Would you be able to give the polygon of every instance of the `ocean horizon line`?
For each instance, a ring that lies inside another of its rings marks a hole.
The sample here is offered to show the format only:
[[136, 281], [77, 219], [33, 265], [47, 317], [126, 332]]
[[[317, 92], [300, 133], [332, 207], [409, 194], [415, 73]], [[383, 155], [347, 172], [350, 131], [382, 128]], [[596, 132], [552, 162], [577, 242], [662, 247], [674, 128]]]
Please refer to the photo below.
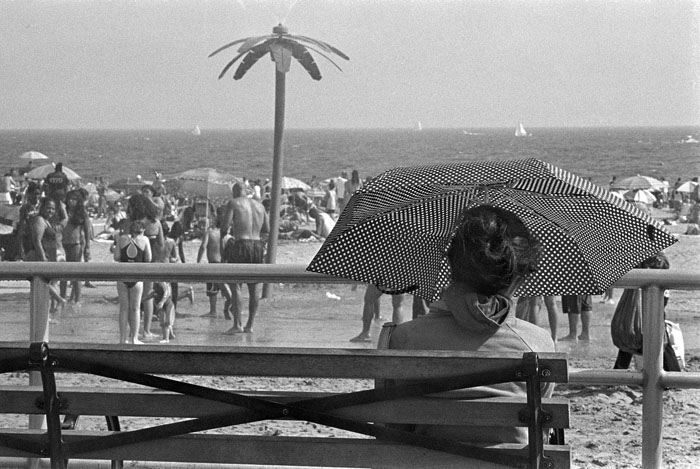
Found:
[[[469, 130], [486, 131], [491, 130], [512, 130], [517, 125], [485, 126], [431, 126], [427, 125], [418, 130], [414, 127], [409, 126], [393, 127], [285, 127], [285, 132], [304, 131], [394, 131], [407, 131], [414, 132], [454, 130], [458, 131]], [[131, 127], [109, 128], [84, 128], [0, 128], [0, 132], [6, 133], [11, 132], [191, 132], [194, 127], [142, 128]], [[528, 130], [599, 130], [603, 129], [612, 130], [618, 129], [622, 130], [645, 129], [687, 129], [694, 128], [700, 132], [700, 124], [680, 124], [676, 125], [583, 125], [561, 126], [547, 126], [527, 125]], [[208, 127], [199, 124], [199, 128], [211, 132], [253, 132], [274, 131], [274, 127], [256, 128], [242, 128]]]

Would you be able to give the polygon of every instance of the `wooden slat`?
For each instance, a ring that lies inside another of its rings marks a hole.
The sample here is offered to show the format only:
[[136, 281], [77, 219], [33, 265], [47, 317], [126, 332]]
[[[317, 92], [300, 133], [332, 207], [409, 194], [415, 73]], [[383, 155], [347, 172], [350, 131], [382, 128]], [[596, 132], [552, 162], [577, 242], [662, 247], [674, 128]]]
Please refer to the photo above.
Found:
[[[59, 367], [64, 359], [75, 360], [86, 360], [95, 365], [117, 367], [131, 372], [144, 373], [196, 375], [306, 377], [386, 379], [422, 379], [457, 376], [467, 373], [508, 369], [520, 365], [522, 357], [520, 353], [498, 354], [478, 352], [339, 349], [177, 346], [173, 345], [140, 345], [136, 347], [99, 344], [62, 344], [50, 346], [51, 354], [57, 358]], [[564, 383], [568, 381], [566, 354], [544, 353], [539, 355], [541, 368], [549, 369], [549, 373], [543, 377], [544, 381]], [[0, 359], [24, 356], [29, 348], [26, 344], [0, 344]]]
[[[376, 440], [360, 439], [283, 437], [266, 437], [227, 435], [197, 434], [129, 445], [128, 447], [110, 449], [69, 456], [73, 459], [113, 459], [174, 462], [217, 463], [234, 462], [238, 464], [275, 465], [293, 465], [335, 467], [409, 468], [422, 469], [429, 467], [454, 468], [499, 468], [503, 466], [490, 465], [480, 461], [430, 450]], [[545, 455], [551, 458], [555, 468], [571, 468], [569, 446], [553, 446], [545, 445]], [[98, 432], [64, 432], [64, 441], [68, 442], [102, 435]], [[498, 450], [526, 455], [527, 445], [497, 445]], [[30, 455], [17, 451], [0, 447], [0, 457], [25, 457]], [[25, 436], [43, 437], [37, 431], [11, 432], [13, 436]], [[1, 429], [1, 434], [11, 434]]]
[[[518, 411], [525, 406], [523, 399], [503, 398], [460, 400], [432, 398], [414, 398], [354, 406], [329, 412], [334, 415], [357, 420], [387, 423], [411, 423], [441, 425], [508, 426], [528, 426], [518, 421]], [[64, 412], [80, 415], [150, 416], [192, 418], [228, 412], [238, 407], [226, 404], [169, 392], [135, 388], [108, 388], [100, 389], [62, 388], [58, 391], [67, 406]], [[0, 413], [42, 414], [34, 402], [42, 396], [41, 387], [19, 386], [0, 386]], [[566, 399], [546, 398], [542, 400], [544, 409], [552, 413], [553, 419], [547, 426], [557, 428], [569, 428], [569, 405]], [[304, 392], [254, 392], [246, 391], [241, 394], [283, 402], [287, 402], [330, 396], [330, 393]]]

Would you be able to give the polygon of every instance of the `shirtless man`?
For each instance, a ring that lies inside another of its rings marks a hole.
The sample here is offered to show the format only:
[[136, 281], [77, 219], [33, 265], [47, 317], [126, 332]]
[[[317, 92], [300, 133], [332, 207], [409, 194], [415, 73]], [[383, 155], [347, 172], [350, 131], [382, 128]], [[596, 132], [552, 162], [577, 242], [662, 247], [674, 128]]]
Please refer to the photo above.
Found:
[[[269, 232], [269, 219], [263, 205], [258, 201], [246, 196], [243, 184], [237, 182], [232, 189], [233, 200], [229, 201], [220, 227], [221, 249], [225, 263], [247, 263], [260, 264], [264, 262], [264, 242], [261, 236], [266, 236]], [[242, 303], [240, 284], [234, 283], [230, 285], [234, 320], [234, 325], [224, 334], [233, 334], [241, 332], [253, 333], [253, 323], [258, 308], [257, 283], [247, 283], [249, 294], [249, 315], [245, 328], [242, 328], [241, 317]], [[231, 239], [224, 245], [223, 241], [225, 233], [230, 233]]]
[[[216, 264], [221, 263], [221, 237], [219, 229], [221, 217], [224, 212], [219, 212], [215, 220], [213, 226], [208, 226], [203, 236], [197, 257], [197, 263], [200, 263], [205, 252], [208, 264]], [[210, 312], [201, 316], [203, 317], [216, 318], [217, 314], [216, 308], [218, 292], [220, 291], [226, 300], [223, 312], [226, 319], [232, 319], [229, 310], [231, 303], [231, 293], [228, 284], [206, 283], [206, 293], [209, 298], [210, 306]]]

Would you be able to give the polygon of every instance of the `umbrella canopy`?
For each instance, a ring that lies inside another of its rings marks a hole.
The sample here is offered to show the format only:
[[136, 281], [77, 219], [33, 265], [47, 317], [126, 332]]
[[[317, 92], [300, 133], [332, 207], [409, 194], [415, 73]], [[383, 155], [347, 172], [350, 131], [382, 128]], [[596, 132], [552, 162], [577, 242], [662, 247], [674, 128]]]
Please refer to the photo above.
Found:
[[698, 185], [698, 183], [693, 181], [686, 181], [677, 188], [675, 190], [678, 192], [690, 193], [694, 192], [696, 188]]
[[409, 292], [430, 301], [438, 299], [451, 281], [451, 271], [446, 254], [464, 208], [485, 204], [496, 206], [517, 214], [542, 244], [543, 252], [537, 271], [527, 276], [515, 292], [516, 296], [579, 294], [599, 294], [641, 261], [678, 241], [662, 225], [633, 206], [588, 181], [547, 163], [535, 159], [456, 163], [393, 169], [378, 176], [353, 195], [328, 238], [306, 270], [374, 284], [388, 292]]
[[644, 189], [639, 189], [637, 190], [629, 191], [625, 193], [625, 199], [637, 202], [641, 202], [647, 204], [651, 204], [657, 201], [656, 197], [653, 193], [648, 190]]
[[622, 179], [614, 183], [610, 188], [614, 190], [628, 190], [645, 189], [653, 191], [662, 191], [665, 187], [664, 183], [657, 179], [647, 176], [636, 175], [634, 176]]
[[169, 193], [179, 197], [201, 198], [205, 198], [215, 202], [222, 202], [232, 198], [231, 187], [237, 182], [242, 183], [242, 179], [228, 173], [218, 171], [211, 168], [200, 168], [189, 170], [169, 177], [164, 184]]
[[19, 220], [20, 210], [20, 206], [14, 205], [0, 204], [0, 235], [4, 235], [12, 233], [17, 224]]
[[[288, 190], [298, 190], [307, 191], [311, 189], [309, 185], [298, 179], [290, 177], [283, 177], [282, 180], [281, 189]], [[264, 185], [267, 187], [271, 185], [271, 181]]]
[[[47, 164], [35, 168], [25, 174], [25, 179], [43, 179], [47, 176], [55, 171], [55, 167], [54, 164]], [[81, 177], [74, 171], [64, 165], [62, 169], [63, 172], [71, 181], [81, 179]]]
[[145, 185], [152, 184], [152, 181], [140, 180], [136, 178], [122, 178], [109, 183], [109, 188], [113, 190], [118, 191], [126, 192], [126, 194], [130, 194], [134, 193], [138, 191]]
[[48, 156], [47, 156], [42, 153], [35, 151], [27, 151], [18, 156], [18, 158], [22, 159], [33, 160], [39, 160], [48, 159]]

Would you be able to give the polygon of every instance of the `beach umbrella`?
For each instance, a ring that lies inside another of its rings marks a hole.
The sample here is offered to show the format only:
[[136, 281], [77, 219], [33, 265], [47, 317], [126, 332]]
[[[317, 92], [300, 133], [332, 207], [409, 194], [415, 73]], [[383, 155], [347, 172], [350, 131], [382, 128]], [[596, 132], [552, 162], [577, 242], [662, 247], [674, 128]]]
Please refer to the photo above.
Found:
[[641, 202], [645, 204], [651, 204], [657, 201], [656, 197], [653, 193], [648, 190], [644, 189], [640, 189], [636, 190], [625, 192], [625, 199], [630, 200], [636, 202]]
[[[328, 56], [333, 54], [349, 61], [349, 56], [329, 44], [309, 37], [291, 34], [286, 26], [281, 23], [274, 27], [271, 35], [251, 37], [234, 41], [221, 47], [209, 55], [210, 57], [237, 44], [241, 44], [237, 51], [237, 55], [225, 66], [219, 76], [220, 80], [241, 57], [241, 62], [233, 76], [235, 80], [242, 78], [249, 69], [260, 59], [269, 53], [275, 65], [275, 106], [273, 162], [270, 216], [270, 236], [267, 247], [267, 263], [273, 264], [276, 260], [276, 251], [279, 228], [279, 215], [281, 204], [280, 195], [282, 187], [283, 165], [283, 139], [286, 84], [286, 74], [290, 69], [292, 58], [296, 59], [314, 80], [321, 80], [321, 73], [310, 51], [313, 51], [325, 58], [340, 70], [339, 66]], [[265, 298], [270, 284], [266, 284], [263, 295]]]
[[657, 179], [647, 176], [636, 175], [634, 176], [622, 179], [612, 184], [611, 189], [616, 190], [628, 190], [645, 189], [653, 191], [662, 191], [665, 187], [664, 183]]
[[[298, 179], [290, 177], [282, 177], [281, 189], [292, 191], [293, 190], [309, 191], [311, 188], [309, 185]], [[264, 187], [268, 187], [272, 184], [269, 181]]]
[[676, 187], [676, 192], [693, 193], [698, 185], [698, 183], [693, 181], [686, 181], [677, 188]]
[[0, 204], [0, 235], [6, 235], [12, 233], [17, 224], [19, 220], [20, 212], [20, 206], [4, 204]]
[[152, 181], [140, 180], [136, 178], [121, 178], [109, 183], [108, 185], [110, 189], [117, 191], [126, 192], [126, 194], [130, 194], [134, 193], [138, 191], [145, 185], [152, 184]]
[[412, 293], [430, 301], [436, 301], [451, 282], [451, 272], [446, 254], [464, 208], [488, 204], [510, 211], [518, 215], [542, 245], [543, 251], [537, 270], [526, 277], [513, 295], [527, 297], [545, 295], [584, 294], [600, 294], [641, 261], [678, 241], [661, 224], [635, 207], [584, 179], [543, 161], [532, 159], [499, 161], [480, 161], [395, 168], [382, 174], [354, 193], [329, 236], [306, 270], [373, 284], [386, 292]]
[[[55, 171], [55, 164], [47, 164], [35, 168], [25, 174], [25, 179], [43, 179], [47, 176]], [[69, 180], [73, 181], [81, 178], [77, 173], [64, 165], [62, 169], [63, 173], [67, 176]]]
[[48, 159], [48, 156], [47, 156], [42, 153], [35, 151], [27, 151], [18, 156], [18, 158], [22, 159], [33, 160], [39, 160]]
[[237, 182], [242, 183], [242, 179], [228, 173], [218, 171], [211, 168], [199, 168], [190, 170], [168, 177], [165, 182], [165, 186], [169, 193], [179, 197], [201, 198], [205, 198], [216, 203], [220, 203], [232, 199], [231, 187]]

